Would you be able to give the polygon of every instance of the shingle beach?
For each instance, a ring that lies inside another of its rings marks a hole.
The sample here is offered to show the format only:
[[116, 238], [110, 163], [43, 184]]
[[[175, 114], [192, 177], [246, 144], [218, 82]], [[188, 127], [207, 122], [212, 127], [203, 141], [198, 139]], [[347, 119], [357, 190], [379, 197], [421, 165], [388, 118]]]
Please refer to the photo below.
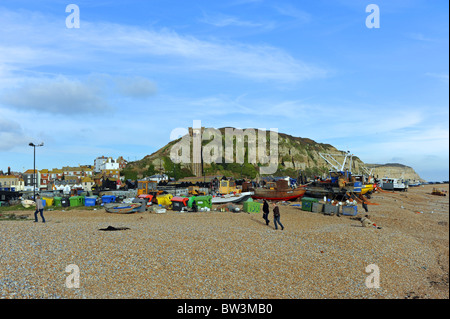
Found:
[[[359, 204], [357, 217], [332, 216], [302, 211], [297, 207], [280, 205], [281, 221], [285, 225], [285, 230], [274, 230], [272, 221], [267, 227], [260, 214], [217, 212], [181, 213], [170, 211], [162, 215], [148, 212], [123, 215], [106, 213], [104, 209], [90, 210], [44, 211], [47, 223], [35, 223], [31, 220], [0, 220], [0, 298], [198, 298], [202, 299], [229, 298], [233, 299], [250, 298], [365, 298], [449, 298], [449, 198], [431, 195], [432, 185], [411, 188], [401, 193], [375, 193], [370, 200], [378, 205], [369, 205], [370, 219], [382, 228], [363, 228], [357, 218], [366, 214]], [[80, 288], [66, 288], [66, 267], [73, 264], [79, 267]], [[375, 265], [379, 268], [380, 288], [366, 287], [366, 278], [371, 274], [365, 270], [368, 265]], [[130, 228], [122, 231], [99, 231], [109, 226]], [[31, 218], [31, 212], [17, 211], [16, 215], [27, 214]], [[448, 184], [438, 186], [448, 191]]]

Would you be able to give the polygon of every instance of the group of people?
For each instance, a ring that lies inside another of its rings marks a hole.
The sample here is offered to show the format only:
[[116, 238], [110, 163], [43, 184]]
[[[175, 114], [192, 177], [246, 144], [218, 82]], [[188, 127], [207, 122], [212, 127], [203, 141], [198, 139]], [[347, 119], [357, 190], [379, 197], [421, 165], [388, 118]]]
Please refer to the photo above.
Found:
[[[274, 225], [276, 231], [278, 228], [278, 224], [281, 228], [281, 230], [284, 230], [284, 227], [280, 221], [280, 214], [279, 207], [275, 204], [277, 203], [272, 203], [273, 207]], [[265, 219], [266, 223], [266, 225], [269, 225], [270, 222], [268, 217], [270, 212], [269, 203], [264, 198], [263, 207], [263, 219]]]

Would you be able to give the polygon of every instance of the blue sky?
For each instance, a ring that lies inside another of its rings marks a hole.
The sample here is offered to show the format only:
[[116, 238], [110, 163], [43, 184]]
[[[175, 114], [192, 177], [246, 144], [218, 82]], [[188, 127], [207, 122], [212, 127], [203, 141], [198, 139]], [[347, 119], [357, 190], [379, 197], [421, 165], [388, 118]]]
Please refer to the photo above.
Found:
[[[341, 150], [349, 150], [367, 163], [397, 162], [411, 166], [424, 178], [430, 180], [448, 180], [449, 170], [449, 14], [448, 1], [402, 0], [376, 1], [345, 0], [291, 1], [242, 0], [218, 1], [43, 1], [0, 0], [0, 169], [22, 171], [33, 166], [33, 153], [28, 142], [44, 142], [45, 146], [37, 150], [37, 167], [54, 168], [68, 165], [91, 164], [97, 156], [122, 156], [131, 160], [140, 159], [168, 143], [172, 129], [191, 127], [195, 119], [207, 127], [276, 128], [281, 132], [331, 144]], [[65, 8], [72, 2], [80, 8], [80, 28], [67, 29]], [[380, 10], [380, 28], [366, 28], [366, 5], [377, 4]]]

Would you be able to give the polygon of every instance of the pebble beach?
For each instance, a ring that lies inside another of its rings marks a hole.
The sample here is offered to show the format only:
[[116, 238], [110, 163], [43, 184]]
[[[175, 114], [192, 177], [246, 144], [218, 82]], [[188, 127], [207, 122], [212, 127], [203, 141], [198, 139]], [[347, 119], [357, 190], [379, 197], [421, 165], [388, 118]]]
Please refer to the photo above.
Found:
[[[91, 299], [131, 298], [192, 299], [267, 299], [449, 299], [449, 197], [430, 195], [434, 186], [448, 191], [448, 184], [411, 187], [407, 192], [374, 193], [370, 201], [379, 205], [369, 205], [367, 214], [359, 204], [357, 216], [331, 216], [303, 211], [295, 206], [279, 205], [284, 230], [274, 230], [273, 221], [267, 227], [260, 213], [236, 213], [215, 211], [192, 213], [181, 213], [172, 211], [162, 214], [147, 212], [122, 215], [107, 213], [104, 209], [63, 211], [59, 208], [44, 212], [47, 223], [34, 223], [31, 211], [8, 212], [18, 215], [29, 215], [27, 220], [0, 220], [0, 298], [26, 299], [36, 298]], [[68, 288], [65, 281], [71, 273], [65, 271], [68, 265], [76, 265], [79, 270], [79, 288]], [[372, 274], [365, 269], [370, 265], [376, 265], [379, 270], [379, 288], [368, 287], [365, 280]], [[366, 214], [382, 229], [364, 228], [358, 219]], [[99, 231], [109, 226], [129, 228], [119, 231]]]

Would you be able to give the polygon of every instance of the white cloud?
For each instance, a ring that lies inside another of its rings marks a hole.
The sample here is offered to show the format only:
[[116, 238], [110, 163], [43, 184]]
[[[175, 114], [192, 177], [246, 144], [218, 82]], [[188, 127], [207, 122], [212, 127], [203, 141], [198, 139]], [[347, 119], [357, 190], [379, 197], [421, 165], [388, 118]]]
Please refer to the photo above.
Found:
[[13, 120], [6, 118], [1, 112], [0, 121], [0, 151], [6, 151], [11, 150], [17, 146], [21, 144], [26, 145], [25, 143], [29, 143], [30, 139], [25, 133], [22, 128], [20, 124]]
[[[13, 66], [31, 68], [44, 65], [67, 67], [77, 65], [79, 70], [89, 69], [93, 66], [113, 69], [119, 66], [124, 69], [139, 63], [132, 60], [139, 60], [140, 68], [154, 64], [169, 69], [176, 67], [180, 71], [214, 71], [254, 80], [294, 82], [326, 75], [323, 69], [299, 60], [281, 49], [267, 45], [252, 45], [214, 40], [204, 40], [187, 35], [182, 35], [168, 29], [154, 30], [111, 23], [92, 23], [84, 21], [80, 29], [68, 29], [61, 27], [61, 23], [50, 17], [35, 19], [29, 18], [33, 13], [11, 14], [7, 11], [0, 9], [0, 19], [4, 28], [0, 29], [0, 37], [6, 40], [0, 46], [0, 53], [6, 57], [3, 63]], [[153, 59], [164, 58], [164, 65]], [[229, 23], [239, 23], [240, 20], [230, 20]]]
[[449, 74], [439, 73], [435, 73], [429, 72], [424, 75], [431, 77], [436, 78], [443, 82], [443, 83], [448, 85], [449, 83]]
[[99, 88], [77, 81], [68, 79], [64, 77], [59, 77], [55, 79], [47, 79], [31, 80], [26, 82], [19, 88], [6, 91], [0, 96], [0, 102], [7, 106], [26, 111], [32, 111], [45, 112], [57, 114], [71, 114], [94, 113], [101, 112], [112, 109], [102, 96]]
[[424, 34], [420, 33], [409, 33], [407, 36], [411, 39], [424, 42], [435, 42], [438, 40], [430, 38], [425, 36]]
[[311, 15], [307, 12], [299, 9], [289, 4], [278, 4], [274, 6], [276, 10], [279, 14], [293, 18], [303, 23], [307, 23], [311, 21]]
[[119, 92], [126, 96], [134, 98], [145, 98], [156, 94], [157, 90], [156, 84], [148, 79], [143, 77], [138, 76], [130, 77], [125, 77], [117, 77], [115, 78], [117, 89], [118, 87]]
[[218, 27], [227, 27], [231, 26], [244, 27], [254, 28], [267, 29], [273, 29], [275, 23], [271, 22], [256, 22], [247, 20], [243, 20], [233, 16], [225, 15], [221, 14], [209, 15], [203, 12], [203, 17], [200, 21], [204, 23], [212, 25]]

